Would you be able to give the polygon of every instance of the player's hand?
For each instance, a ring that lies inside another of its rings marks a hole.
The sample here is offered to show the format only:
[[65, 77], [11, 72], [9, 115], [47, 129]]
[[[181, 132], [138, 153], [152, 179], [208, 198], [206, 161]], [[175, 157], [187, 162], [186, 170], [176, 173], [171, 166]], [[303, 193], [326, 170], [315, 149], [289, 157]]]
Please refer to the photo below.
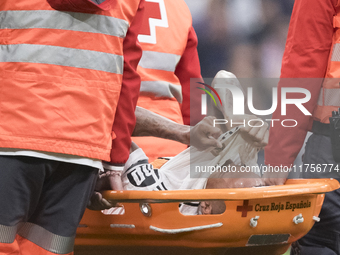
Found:
[[241, 135], [245, 141], [251, 144], [256, 147], [261, 147], [261, 148], [267, 145], [268, 143], [269, 133], [268, 128], [268, 124], [257, 117], [253, 115], [245, 115], [244, 118], [246, 125], [240, 128]]
[[222, 145], [220, 141], [218, 141], [218, 137], [222, 134], [222, 131], [218, 128], [213, 126], [213, 122], [215, 118], [216, 117], [209, 116], [207, 117], [206, 117], [201, 121], [193, 127], [191, 128], [190, 133], [190, 145], [194, 146], [195, 147], [199, 150], [204, 150], [211, 147], [218, 148], [222, 148]]

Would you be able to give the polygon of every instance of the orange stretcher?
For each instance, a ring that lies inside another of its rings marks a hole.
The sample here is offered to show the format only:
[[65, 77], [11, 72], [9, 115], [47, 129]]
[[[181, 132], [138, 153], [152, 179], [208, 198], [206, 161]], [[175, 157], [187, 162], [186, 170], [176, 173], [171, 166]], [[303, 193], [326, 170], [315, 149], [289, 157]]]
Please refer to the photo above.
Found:
[[[318, 218], [324, 198], [324, 193], [332, 191], [340, 187], [338, 182], [333, 179], [296, 179], [287, 181], [285, 185], [250, 188], [233, 189], [157, 191], [106, 191], [102, 193], [106, 199], [122, 203], [126, 212], [122, 215], [105, 215], [101, 212], [87, 210], [78, 228], [76, 239], [76, 245], [135, 246], [162, 246], [199, 247], [205, 248], [212, 247], [238, 247], [289, 244], [300, 238], [309, 231]], [[203, 201], [208, 200], [224, 200], [227, 208], [223, 214], [215, 215], [184, 215], [179, 212], [179, 202]]]

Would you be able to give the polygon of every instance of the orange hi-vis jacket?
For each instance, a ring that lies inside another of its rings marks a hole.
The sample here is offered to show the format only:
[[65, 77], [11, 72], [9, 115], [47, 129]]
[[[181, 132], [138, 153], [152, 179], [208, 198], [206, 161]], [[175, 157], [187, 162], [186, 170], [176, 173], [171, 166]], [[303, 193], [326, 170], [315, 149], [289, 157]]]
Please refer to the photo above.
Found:
[[0, 147], [25, 149], [70, 154], [110, 161], [110, 153], [112, 141], [115, 135], [112, 129], [118, 101], [121, 91], [124, 65], [123, 50], [123, 42], [139, 6], [140, 0], [118, 0], [107, 10], [58, 11], [50, 6], [50, 0], [37, 0], [21, 1], [1, 0], [0, 5], [0, 98], [0, 110], [1, 114], [0, 131]]
[[[192, 26], [192, 19], [190, 11], [183, 0], [154, 0], [150, 1], [146, 0], [144, 20], [139, 34], [138, 39], [142, 47], [143, 53], [137, 70], [141, 77], [141, 84], [140, 95], [137, 105], [152, 111], [178, 123], [190, 125], [190, 78], [201, 78], [199, 61], [197, 51], [197, 37]], [[149, 138], [134, 137], [133, 140], [144, 150], [151, 161], [160, 156], [174, 156], [186, 148], [185, 145], [175, 142], [158, 138]]]
[[337, 15], [333, 19], [333, 26], [335, 30], [334, 32], [332, 46], [332, 50], [330, 55], [326, 73], [325, 78], [322, 85], [321, 91], [319, 97], [317, 106], [313, 114], [314, 119], [323, 123], [330, 123], [329, 119], [332, 115], [332, 111], [338, 111], [340, 104], [340, 9], [338, 6], [337, 11]]
[[[340, 41], [339, 18], [339, 12], [340, 2], [336, 0], [318, 1], [300, 0], [295, 2], [290, 22], [285, 51], [283, 56], [280, 80], [278, 87], [279, 90], [285, 87], [294, 87], [303, 88], [309, 91], [311, 95], [310, 100], [302, 105], [314, 116], [304, 114], [293, 105], [288, 106], [286, 115], [281, 114], [280, 101], [277, 110], [273, 113], [272, 118], [277, 120], [290, 119], [297, 121], [297, 127], [288, 128], [281, 125], [276, 125], [270, 128], [269, 142], [265, 149], [265, 164], [275, 166], [287, 166], [291, 167], [304, 143], [307, 132], [311, 130], [314, 121], [318, 121], [324, 123], [328, 123], [333, 110], [337, 110], [340, 101], [339, 88], [340, 69], [339, 62], [339, 45]], [[292, 92], [292, 98], [297, 98], [302, 95], [294, 95]]]

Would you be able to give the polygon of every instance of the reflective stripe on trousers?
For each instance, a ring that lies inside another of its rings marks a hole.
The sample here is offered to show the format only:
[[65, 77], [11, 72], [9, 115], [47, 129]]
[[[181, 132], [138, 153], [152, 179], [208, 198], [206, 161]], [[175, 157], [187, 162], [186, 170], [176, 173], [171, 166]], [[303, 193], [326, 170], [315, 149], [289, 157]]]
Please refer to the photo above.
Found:
[[[63, 254], [73, 254], [74, 236], [70, 237], [65, 237], [58, 235], [54, 234], [39, 226], [29, 222], [23, 224], [20, 226], [7, 227], [9, 226], [0, 225], [0, 255], [7, 254], [19, 254], [23, 255], [25, 254], [40, 255]], [[18, 233], [16, 236], [16, 231]]]

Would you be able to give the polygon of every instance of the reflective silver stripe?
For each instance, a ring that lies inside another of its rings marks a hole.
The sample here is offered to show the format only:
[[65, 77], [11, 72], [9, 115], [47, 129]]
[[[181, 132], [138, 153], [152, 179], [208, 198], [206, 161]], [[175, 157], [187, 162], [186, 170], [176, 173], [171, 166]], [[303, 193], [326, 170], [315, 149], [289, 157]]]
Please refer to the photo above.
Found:
[[158, 97], [162, 97], [171, 98], [175, 97], [178, 102], [182, 104], [182, 89], [180, 85], [175, 85], [168, 82], [160, 81], [142, 81], [141, 84], [140, 92], [144, 92], [151, 93], [155, 96]]
[[0, 243], [13, 243], [15, 239], [18, 228], [19, 228], [17, 224], [17, 226], [10, 226], [0, 225]]
[[318, 105], [323, 106], [331, 106], [340, 107], [340, 89], [321, 89], [321, 91], [318, 100]]
[[90, 0], [93, 2], [97, 4], [100, 4], [104, 2], [106, 0]]
[[20, 44], [14, 45], [0, 45], [0, 62], [22, 62], [37, 63], [58, 65], [72, 67], [90, 69], [102, 71], [119, 74], [123, 74], [123, 56], [106, 53], [95, 51], [75, 49], [63, 47], [42, 45]]
[[135, 225], [131, 224], [110, 224], [110, 227], [113, 228], [135, 228]]
[[331, 61], [340, 61], [340, 44], [338, 43], [333, 46], [333, 51]]
[[6, 28], [15, 29], [36, 28], [51, 29], [56, 29], [76, 31], [105, 34], [125, 38], [129, 25], [127, 21], [108, 16], [71, 12], [66, 12], [43, 10], [37, 10], [33, 11], [0, 11], [0, 28], [2, 29]]
[[65, 237], [58, 235], [54, 234], [43, 228], [37, 225], [30, 223], [25, 223], [18, 233], [21, 236], [41, 247], [46, 250], [58, 254], [65, 254], [69, 253], [73, 251], [74, 241], [75, 237]]
[[258, 235], [252, 235], [250, 236], [246, 245], [247, 246], [254, 246], [271, 245], [284, 244], [288, 243], [289, 237], [290, 239], [291, 234], [262, 234]]
[[143, 51], [142, 57], [139, 63], [140, 66], [144, 68], [160, 70], [169, 71], [174, 72], [179, 61], [181, 57], [181, 56], [173, 54], [164, 53], [149, 51]]

